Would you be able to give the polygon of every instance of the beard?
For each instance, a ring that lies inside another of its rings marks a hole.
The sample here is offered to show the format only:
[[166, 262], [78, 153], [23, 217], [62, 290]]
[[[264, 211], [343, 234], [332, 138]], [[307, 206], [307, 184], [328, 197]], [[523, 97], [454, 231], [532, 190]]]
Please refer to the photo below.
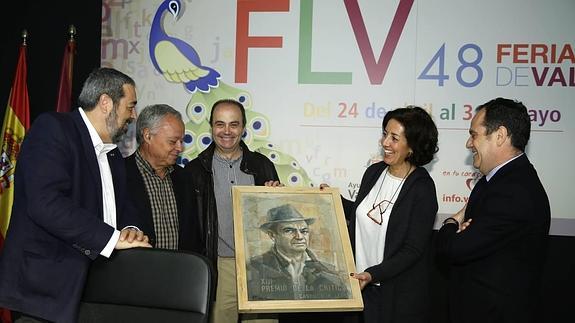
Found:
[[126, 134], [128, 130], [128, 125], [134, 120], [131, 118], [127, 119], [123, 125], [118, 126], [118, 120], [117, 109], [114, 105], [113, 109], [108, 117], [106, 117], [106, 126], [111, 138], [112, 143], [117, 143], [121, 141], [122, 137]]

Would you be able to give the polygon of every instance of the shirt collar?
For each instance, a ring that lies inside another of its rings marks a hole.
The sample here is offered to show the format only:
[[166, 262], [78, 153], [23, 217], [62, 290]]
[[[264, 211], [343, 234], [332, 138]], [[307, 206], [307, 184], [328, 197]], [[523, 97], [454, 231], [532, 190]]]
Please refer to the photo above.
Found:
[[79, 108], [79, 111], [83, 120], [87, 127], [95, 150], [99, 154], [103, 153], [105, 154], [114, 149], [117, 148], [117, 144], [107, 143], [103, 143], [103, 142], [97, 131], [90, 121], [85, 113], [82, 108]]
[[[155, 171], [148, 161], [144, 158], [143, 157], [140, 152], [138, 148], [136, 151], [136, 155], [135, 157], [136, 159], [144, 169], [144, 170], [150, 174], [157, 176], [156, 172]], [[174, 170], [174, 166], [169, 166], [164, 168], [165, 172], [165, 175], [169, 175]]]
[[486, 181], [488, 181], [495, 175], [497, 171], [507, 164], [516, 159], [524, 154], [525, 153], [522, 153], [510, 159], [499, 165], [490, 171], [486, 176]]
[[214, 153], [214, 159], [218, 160], [220, 162], [224, 163], [228, 165], [232, 165], [237, 163], [242, 160], [243, 156], [243, 150], [240, 150], [240, 153], [238, 157], [234, 159], [227, 159], [221, 156], [217, 153]]

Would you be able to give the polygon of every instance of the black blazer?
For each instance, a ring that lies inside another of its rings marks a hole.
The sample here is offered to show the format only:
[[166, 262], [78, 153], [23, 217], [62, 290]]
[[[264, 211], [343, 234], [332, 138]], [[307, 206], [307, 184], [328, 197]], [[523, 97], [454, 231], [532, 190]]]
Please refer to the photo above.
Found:
[[[185, 177], [187, 175], [181, 167], [175, 165], [174, 170], [170, 175], [173, 185], [177, 206], [179, 226], [179, 249], [196, 252], [203, 252], [200, 228], [198, 221], [197, 207], [194, 205], [195, 201], [189, 188], [189, 182]], [[135, 153], [125, 158], [129, 194], [132, 202], [136, 208], [142, 224], [141, 230], [148, 235], [151, 244], [155, 247], [156, 241], [156, 234], [153, 222], [151, 206], [147, 190], [141, 174], [136, 166]]]
[[457, 224], [444, 225], [439, 231], [436, 240], [438, 256], [450, 266], [450, 314], [453, 322], [533, 322], [536, 318], [534, 311], [538, 307], [537, 298], [539, 291], [541, 272], [545, 260], [546, 246], [550, 222], [550, 208], [548, 198], [535, 170], [525, 154], [503, 166], [487, 183], [484, 177], [477, 183], [472, 192], [466, 210], [465, 219], [473, 219], [466, 231], [456, 234]]
[[[16, 168], [14, 201], [10, 223], [4, 247], [0, 255], [0, 306], [56, 322], [76, 322], [79, 304], [89, 266], [107, 244], [114, 229], [103, 221], [103, 208], [100, 172], [91, 138], [78, 110], [68, 113], [47, 113], [38, 117], [24, 139]], [[115, 149], [107, 154], [113, 178], [118, 227], [123, 223], [137, 225], [133, 212], [125, 202], [126, 190], [124, 162], [119, 150]]]
[[[429, 320], [429, 286], [431, 238], [438, 207], [434, 182], [425, 168], [417, 167], [406, 179], [391, 212], [387, 229], [383, 262], [365, 270], [372, 275], [373, 282], [381, 282], [382, 293], [386, 296], [381, 300], [379, 305], [383, 307], [384, 317], [381, 322], [425, 322]], [[349, 222], [349, 228], [352, 245], [355, 245], [355, 228], [356, 208], [368, 194], [380, 176], [387, 166], [383, 161], [369, 167], [363, 176], [355, 203], [344, 200], [346, 216]]]

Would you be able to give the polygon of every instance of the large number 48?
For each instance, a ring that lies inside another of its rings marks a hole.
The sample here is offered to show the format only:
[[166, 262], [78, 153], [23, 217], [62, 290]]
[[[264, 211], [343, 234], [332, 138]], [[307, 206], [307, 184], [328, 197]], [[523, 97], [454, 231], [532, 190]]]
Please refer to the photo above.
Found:
[[[459, 49], [458, 58], [460, 64], [456, 74], [457, 81], [464, 87], [476, 87], [482, 80], [483, 76], [483, 72], [479, 64], [482, 59], [482, 52], [480, 47], [475, 44], [466, 44]], [[435, 54], [418, 77], [418, 79], [427, 80], [437, 80], [438, 86], [443, 87], [445, 80], [449, 80], [449, 75], [445, 73], [445, 42]], [[469, 82], [463, 79], [463, 75], [464, 70], [470, 68], [475, 71], [475, 79]], [[471, 50], [475, 52], [475, 60], [467, 61], [464, 55], [467, 50]], [[433, 74], [430, 72], [437, 63], [437, 74]]]

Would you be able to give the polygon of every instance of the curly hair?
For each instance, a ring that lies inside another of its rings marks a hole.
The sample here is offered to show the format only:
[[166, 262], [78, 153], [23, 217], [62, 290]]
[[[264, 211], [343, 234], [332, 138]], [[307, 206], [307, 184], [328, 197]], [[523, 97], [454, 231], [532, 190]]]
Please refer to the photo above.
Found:
[[414, 152], [405, 159], [411, 164], [417, 166], [422, 166], [427, 164], [433, 160], [434, 155], [438, 150], [438, 131], [434, 122], [429, 114], [424, 110], [417, 106], [408, 106], [404, 108], [400, 108], [387, 112], [382, 123], [382, 127], [383, 131], [391, 119], [398, 121], [403, 126], [408, 145]]

